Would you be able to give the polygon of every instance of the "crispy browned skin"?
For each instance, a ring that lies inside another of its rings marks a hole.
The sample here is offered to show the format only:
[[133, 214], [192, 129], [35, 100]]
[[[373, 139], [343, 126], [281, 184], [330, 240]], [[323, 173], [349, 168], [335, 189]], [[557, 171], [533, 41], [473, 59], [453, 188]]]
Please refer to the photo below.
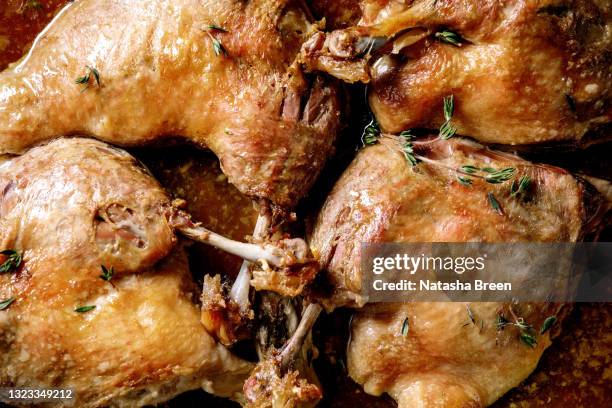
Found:
[[[455, 121], [459, 133], [489, 143], [512, 144], [528, 144], [548, 142], [585, 143], [609, 138], [609, 125], [612, 119], [611, 10], [609, 2], [563, 0], [514, 0], [503, 2], [495, 0], [418, 0], [409, 2], [389, 0], [361, 0], [362, 17], [356, 27], [347, 29], [347, 35], [376, 36], [392, 39], [371, 58], [369, 96], [370, 106], [384, 130], [393, 133], [416, 127], [437, 128], [443, 121], [441, 105], [444, 96], [454, 94], [456, 101]], [[436, 40], [435, 32], [449, 29], [464, 38], [460, 47]], [[421, 39], [411, 45], [403, 31], [416, 27], [426, 33]], [[348, 77], [364, 80], [354, 72], [359, 66], [352, 62], [346, 65]], [[342, 78], [341, 69], [327, 56], [329, 71]], [[323, 63], [313, 63], [316, 68], [326, 70]]]
[[[366, 392], [377, 396], [386, 391], [396, 400], [399, 408], [421, 407], [426, 408], [474, 408], [488, 406], [527, 377], [535, 368], [544, 350], [551, 344], [549, 332], [537, 336], [537, 345], [532, 348], [519, 339], [519, 331], [516, 327], [508, 326], [498, 331], [495, 324], [499, 312], [509, 317], [510, 304], [494, 303], [471, 303], [470, 310], [475, 319], [473, 324], [469, 318], [465, 303], [437, 303], [417, 302], [401, 304], [373, 304], [358, 312], [353, 320], [351, 339], [347, 353], [349, 375], [364, 387]], [[555, 305], [521, 304], [513, 306], [513, 312], [539, 330], [545, 318], [557, 313]], [[407, 337], [401, 334], [405, 319], [409, 319], [410, 329]]]
[[[529, 163], [514, 156], [493, 152], [473, 143], [457, 139], [431, 142], [415, 146], [418, 153], [440, 164], [436, 165], [423, 162], [412, 168], [397, 148], [397, 140], [383, 138], [379, 145], [368, 147], [362, 151], [340, 179], [321, 210], [311, 240], [313, 251], [320, 254], [328, 278], [334, 288], [333, 295], [324, 301], [328, 307], [362, 305], [359, 244], [375, 242], [509, 242], [524, 241], [547, 242], [576, 242], [589, 229], [591, 209], [585, 205], [586, 195], [585, 186], [561, 169]], [[498, 331], [494, 323], [498, 314], [515, 319], [522, 318], [538, 330], [546, 317], [557, 314], [556, 305], [547, 304], [473, 303], [470, 307], [476, 322], [471, 322], [464, 303], [420, 303], [368, 305], [354, 316], [348, 356], [349, 374], [369, 393], [377, 395], [387, 392], [403, 407], [477, 407], [489, 405], [524, 379], [535, 367], [542, 353], [550, 345], [549, 333], [537, 337], [537, 346], [531, 348], [519, 340], [519, 331], [513, 325]], [[490, 184], [476, 178], [470, 187], [458, 182], [454, 169], [466, 164], [498, 168], [516, 167], [516, 178], [526, 174], [533, 180], [528, 199], [511, 197], [508, 183]], [[487, 192], [493, 193], [501, 206], [502, 214], [492, 208], [487, 199]], [[410, 328], [407, 336], [403, 336], [401, 328], [407, 317]]]
[[[391, 141], [362, 150], [334, 187], [319, 214], [310, 242], [314, 253], [318, 254], [335, 289], [330, 305], [362, 304], [359, 253], [361, 242], [507, 242], [526, 241], [549, 242], [573, 242], [580, 239], [585, 231], [592, 226], [593, 211], [585, 205], [585, 186], [564, 170], [555, 167], [533, 164], [514, 156], [489, 150], [477, 144], [457, 139], [416, 146], [429, 158], [437, 160], [451, 169], [423, 162], [412, 168]], [[496, 168], [513, 167], [517, 169], [515, 179], [525, 175], [533, 179], [530, 199], [525, 201], [510, 197], [510, 182], [492, 185], [476, 178], [471, 186], [461, 184], [452, 169], [466, 164]], [[492, 208], [487, 197], [487, 192], [492, 192], [504, 211], [502, 216]], [[599, 201], [595, 200], [594, 206], [599, 208]]]
[[[311, 30], [307, 15], [298, 2], [265, 0], [243, 1], [154, 0], [81, 0], [72, 4], [53, 24], [28, 57], [0, 74], [0, 152], [18, 153], [39, 142], [63, 135], [86, 134], [114, 144], [130, 146], [163, 141], [165, 136], [178, 135], [194, 143], [211, 149], [219, 158], [228, 177], [244, 194], [266, 198], [281, 206], [292, 206], [308, 190], [331, 151], [339, 120], [339, 113], [336, 89], [320, 77], [306, 78], [294, 61], [302, 43]], [[74, 81], [88, 72], [87, 66], [100, 72], [100, 86], [92, 75], [87, 89]], [[225, 51], [215, 55], [214, 41], [219, 41]], [[221, 26], [225, 31], [210, 29], [209, 25]]]
[[[176, 239], [163, 211], [170, 204], [167, 195], [153, 178], [143, 170], [129, 154], [96, 141], [84, 139], [61, 139], [0, 164], [0, 247], [14, 249], [23, 254], [23, 264], [18, 271], [0, 275], [0, 299], [15, 297], [14, 303], [0, 314], [0, 387], [75, 388], [76, 406], [137, 406], [161, 402], [189, 389], [202, 388], [220, 395], [237, 397], [251, 365], [232, 355], [209, 336], [200, 323], [199, 309], [195, 303], [197, 288], [192, 280], [184, 251], [175, 245]], [[115, 276], [109, 283], [100, 278], [101, 265], [114, 268]], [[95, 305], [95, 310], [77, 314], [75, 307]]]

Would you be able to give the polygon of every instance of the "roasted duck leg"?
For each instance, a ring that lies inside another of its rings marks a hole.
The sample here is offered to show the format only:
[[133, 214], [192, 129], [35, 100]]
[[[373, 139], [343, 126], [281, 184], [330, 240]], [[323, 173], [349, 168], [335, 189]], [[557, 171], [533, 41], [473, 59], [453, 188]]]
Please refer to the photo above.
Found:
[[[382, 136], [378, 144], [362, 150], [336, 184], [319, 213], [310, 241], [313, 252], [319, 254], [321, 265], [334, 288], [333, 296], [325, 301], [328, 308], [339, 306], [362, 306], [366, 300], [361, 297], [361, 280], [359, 263], [360, 243], [367, 242], [576, 242], [595, 232], [609, 206], [592, 186], [574, 177], [565, 170], [555, 167], [530, 163], [515, 156], [487, 149], [478, 144], [457, 137], [449, 140], [431, 139], [412, 142], [415, 154], [421, 161], [414, 167], [405, 159], [405, 142], [394, 136]], [[494, 183], [489, 173], [473, 175], [462, 170], [463, 165], [477, 168], [508, 169], [507, 174], [512, 176], [504, 182]], [[520, 193], [516, 193], [521, 180], [527, 181]]]
[[[235, 357], [208, 335], [201, 324], [196, 300], [198, 289], [190, 275], [187, 259], [173, 232], [164, 210], [170, 202], [164, 189], [127, 154], [97, 141], [84, 139], [60, 139], [0, 163], [0, 249], [15, 251], [19, 258], [0, 274], [0, 355], [0, 387], [74, 388], [75, 407], [138, 406], [160, 403], [184, 391], [201, 387], [210, 392], [239, 399], [243, 383], [253, 365]], [[11, 258], [5, 254], [0, 261], [5, 265]]]
[[350, 26], [330, 33], [316, 35], [304, 46], [305, 54], [303, 61], [311, 70], [323, 70], [345, 80], [369, 82], [369, 103], [383, 130], [393, 133], [416, 127], [437, 128], [444, 122], [440, 109], [443, 96], [454, 94], [457, 101], [455, 120], [459, 133], [487, 143], [510, 144], [526, 144], [560, 142], [585, 145], [597, 141], [609, 140], [609, 130], [612, 114], [611, 24], [610, 3], [594, 1], [516, 0], [505, 2], [482, 0], [456, 1], [344, 0], [344, 14], [338, 10], [336, 1], [313, 0], [317, 9], [330, 17], [335, 27]]
[[[577, 242], [594, 230], [607, 206], [591, 188], [562, 169], [529, 163], [514, 156], [498, 153], [458, 138], [447, 140], [434, 139], [409, 142], [401, 137], [381, 135], [377, 143], [362, 150], [337, 183], [320, 212], [311, 239], [313, 251], [320, 254], [327, 278], [333, 288], [333, 294], [324, 300], [327, 309], [342, 306], [362, 306], [366, 300], [361, 295], [360, 243], [391, 242]], [[417, 407], [479, 407], [488, 405], [526, 378], [550, 343], [550, 331], [540, 332], [546, 321], [560, 320], [565, 310], [554, 303], [450, 303], [415, 302], [403, 304], [369, 304], [355, 313], [348, 353], [348, 373], [372, 395], [389, 393], [401, 408]], [[475, 168], [513, 169], [481, 176]], [[419, 161], [415, 166], [407, 159], [408, 155]]]
[[247, 195], [268, 200], [281, 206], [293, 206], [308, 190], [331, 151], [339, 123], [339, 112], [336, 88], [320, 77], [306, 78], [294, 61], [304, 40], [311, 30], [308, 14], [299, 1], [254, 0], [246, 2], [238, 0], [209, 1], [189, 0], [79, 0], [68, 4], [36, 40], [30, 52], [19, 62], [0, 74], [0, 153], [20, 153], [31, 146], [58, 136], [88, 135], [123, 147], [165, 142], [171, 136], [179, 136], [197, 145], [209, 148], [217, 155], [229, 180]]

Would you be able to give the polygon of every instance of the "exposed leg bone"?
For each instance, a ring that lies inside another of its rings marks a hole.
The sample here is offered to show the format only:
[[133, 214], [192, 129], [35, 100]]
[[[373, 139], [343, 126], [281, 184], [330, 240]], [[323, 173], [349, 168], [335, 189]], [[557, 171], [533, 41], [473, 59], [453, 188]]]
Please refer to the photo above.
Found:
[[307, 335], [310, 333], [313, 326], [322, 310], [321, 306], [317, 304], [309, 304], [303, 313], [302, 318], [298, 327], [279, 355], [281, 371], [285, 371], [289, 367], [301, 348]]
[[311, 382], [317, 383], [316, 377], [310, 381], [304, 378], [304, 374], [308, 377], [308, 373], [303, 372], [299, 367], [300, 359], [306, 353], [301, 353], [306, 339], [308, 339], [313, 325], [322, 310], [321, 306], [317, 304], [310, 304], [305, 309], [299, 325], [289, 340], [280, 352], [273, 350], [268, 357], [260, 362], [244, 385], [244, 392], [248, 402], [246, 407], [259, 408], [279, 408], [314, 407], [322, 396], [320, 388]]
[[192, 240], [208, 244], [227, 252], [239, 256], [248, 261], [261, 263], [265, 267], [274, 266], [272, 267], [282, 268], [309, 263], [313, 261], [309, 256], [308, 247], [304, 240], [296, 238], [279, 240], [273, 244], [267, 244], [245, 243], [229, 239], [221, 235], [209, 230], [194, 222], [190, 219], [189, 215], [179, 210], [170, 214], [170, 224], [179, 232]]
[[[253, 264], [249, 260], [244, 260], [238, 275], [228, 294], [221, 284], [220, 276], [211, 277], [207, 275], [204, 279], [202, 297], [202, 309], [201, 320], [207, 331], [224, 345], [229, 346], [240, 340], [251, 337], [252, 323], [255, 317], [250, 305], [250, 282], [251, 276], [250, 269]], [[257, 220], [253, 234], [255, 240], [263, 240], [270, 225], [270, 216], [262, 211]]]
[[[238, 275], [230, 291], [230, 298], [239, 305], [242, 310], [247, 310], [249, 307], [249, 296], [251, 275], [250, 270], [251, 262], [245, 260], [242, 265]], [[270, 225], [270, 216], [261, 213], [258, 217], [254, 230], [253, 235], [254, 238], [260, 240], [264, 238], [264, 234]]]

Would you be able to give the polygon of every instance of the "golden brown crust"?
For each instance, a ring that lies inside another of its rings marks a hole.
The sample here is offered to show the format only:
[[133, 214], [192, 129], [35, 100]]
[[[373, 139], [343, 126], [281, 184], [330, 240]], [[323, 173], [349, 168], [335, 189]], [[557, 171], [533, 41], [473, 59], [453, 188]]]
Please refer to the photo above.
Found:
[[[30, 146], [58, 136], [85, 134], [122, 146], [131, 146], [164, 141], [170, 136], [179, 135], [198, 145], [209, 148], [218, 156], [229, 179], [245, 194], [270, 200], [281, 206], [293, 206], [306, 192], [331, 152], [339, 124], [339, 108], [335, 85], [318, 78], [305, 78], [294, 62], [301, 45], [311, 29], [307, 13], [298, 2], [262, 0], [245, 2], [236, 0], [212, 1], [187, 0], [173, 1], [166, 0], [146, 1], [108, 0], [102, 7], [98, 1], [84, 0], [72, 4], [52, 25], [24, 60], [0, 74], [0, 152], [22, 152]], [[87, 89], [74, 81], [88, 72], [89, 66], [100, 73], [100, 85], [91, 76]], [[224, 52], [214, 45], [218, 41]], [[220, 26], [222, 31], [208, 25]]]

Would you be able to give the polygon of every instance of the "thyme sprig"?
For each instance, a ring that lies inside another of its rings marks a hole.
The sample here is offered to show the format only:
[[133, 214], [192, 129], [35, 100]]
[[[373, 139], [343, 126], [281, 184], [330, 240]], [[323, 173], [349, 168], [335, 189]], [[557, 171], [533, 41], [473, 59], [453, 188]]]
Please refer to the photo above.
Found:
[[378, 139], [381, 134], [381, 131], [379, 126], [375, 119], [371, 119], [373, 120], [365, 127], [361, 138], [364, 145], [372, 145], [377, 143]]
[[523, 195], [530, 188], [531, 184], [531, 178], [528, 176], [522, 176], [519, 180], [517, 184], [515, 179], [513, 181], [510, 188], [510, 197], [518, 197]]
[[466, 304], [466, 310], [469, 321], [463, 325], [464, 327], [469, 325], [471, 324], [475, 326], [476, 324], [476, 320], [469, 304]]
[[557, 320], [557, 316], [548, 316], [543, 323], [541, 328], [540, 329], [540, 335], [544, 334], [551, 329], [554, 324], [555, 324]]
[[0, 274], [15, 271], [19, 268], [22, 262], [22, 255], [18, 252], [14, 250], [2, 250], [0, 254], [6, 257], [5, 261], [0, 265]]
[[213, 50], [216, 56], [227, 56], [227, 52], [225, 48], [219, 39], [212, 35], [212, 31], [222, 32], [223, 33], [227, 33], [227, 30], [217, 25], [213, 24], [209, 24], [204, 31], [205, 31], [208, 36], [212, 42]]
[[5, 300], [1, 301], [0, 302], [0, 311], [3, 310], [7, 309], [16, 299], [15, 297], [12, 297]]
[[81, 306], [74, 309], [75, 312], [80, 313], [85, 313], [93, 310], [97, 307], [94, 305], [88, 305], [86, 306]]
[[110, 268], [107, 268], [103, 265], [101, 265], [102, 274], [98, 276], [103, 280], [109, 282], [110, 282], [114, 275], [114, 269], [112, 265]]
[[534, 328], [521, 317], [521, 318], [516, 317], [516, 316], [511, 308], [510, 311], [514, 319], [514, 322], [510, 321], [501, 313], [498, 314], [496, 318], [496, 327], [498, 331], [502, 330], [507, 326], [513, 326], [519, 328], [519, 339], [524, 343], [533, 349], [537, 345], [537, 341], [536, 334]]
[[443, 110], [445, 121], [441, 126], [439, 130], [439, 138], [444, 140], [448, 140], [454, 136], [456, 132], [456, 128], [451, 122], [454, 112], [454, 95], [450, 95], [443, 98]]
[[487, 193], [487, 198], [492, 209], [501, 215], [503, 215], [503, 211], [499, 202], [491, 191]]
[[406, 317], [403, 322], [401, 328], [400, 332], [401, 336], [406, 337], [407, 337], [409, 332], [410, 326], [408, 317]]
[[481, 179], [491, 184], [499, 184], [514, 178], [517, 169], [513, 167], [507, 167], [499, 170], [487, 167], [481, 169], [473, 165], [463, 165], [455, 169], [455, 172], [464, 176], [462, 182], [464, 184], [472, 184], [472, 177]]
[[80, 85], [84, 85], [84, 86], [81, 92], [83, 92], [88, 89], [91, 83], [91, 79], [93, 75], [93, 77], [97, 86], [100, 87], [100, 75], [99, 71], [95, 68], [90, 66], [86, 66], [86, 73], [82, 76], [78, 77], [75, 81], [75, 83]]
[[418, 160], [415, 154], [414, 149], [413, 141], [415, 137], [410, 131], [402, 131], [399, 136], [401, 140], [401, 146], [404, 156], [409, 163], [413, 166], [418, 165]]
[[439, 31], [434, 34], [435, 38], [443, 42], [448, 43], [455, 46], [460, 47], [462, 46], [463, 38], [458, 34], [450, 30], [445, 30]]

